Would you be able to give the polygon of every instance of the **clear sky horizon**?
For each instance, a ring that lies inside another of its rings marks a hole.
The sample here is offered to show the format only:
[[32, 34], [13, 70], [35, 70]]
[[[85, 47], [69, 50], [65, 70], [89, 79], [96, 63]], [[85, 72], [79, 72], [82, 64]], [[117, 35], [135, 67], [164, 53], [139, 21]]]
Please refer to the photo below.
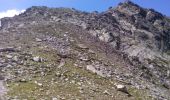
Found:
[[[7, 10], [16, 10], [18, 11], [18, 13], [22, 10], [26, 9], [32, 6], [40, 6], [57, 7], [61, 7], [74, 8], [79, 10], [91, 12], [92, 11], [99, 11], [99, 12], [107, 10], [110, 6], [114, 7], [119, 3], [124, 1], [126, 0], [1, 0], [0, 3], [1, 4], [0, 9], [0, 15], [3, 11], [3, 15], [6, 11], [8, 11], [9, 14], [11, 12]], [[152, 8], [161, 13], [167, 16], [170, 16], [170, 0], [130, 0], [133, 2], [145, 8]]]

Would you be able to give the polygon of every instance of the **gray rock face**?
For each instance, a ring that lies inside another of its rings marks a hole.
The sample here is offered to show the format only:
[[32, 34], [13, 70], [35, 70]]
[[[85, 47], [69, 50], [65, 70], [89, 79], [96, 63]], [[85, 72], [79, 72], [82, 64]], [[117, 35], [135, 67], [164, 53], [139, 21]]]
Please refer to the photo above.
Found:
[[[141, 72], [141, 67], [138, 66], [144, 66], [153, 76], [148, 76], [149, 78], [154, 77], [157, 79], [162, 80], [166, 80], [164, 77], [168, 75], [166, 73], [169, 69], [169, 61], [170, 56], [166, 54], [169, 50], [170, 43], [168, 37], [169, 39], [169, 36], [170, 28], [168, 28], [169, 24], [168, 18], [157, 12], [153, 10], [147, 9], [142, 8], [135, 4], [129, 1], [118, 5], [120, 6], [117, 7], [112, 9], [109, 9], [108, 11], [95, 16], [93, 20], [94, 24], [92, 20], [89, 25], [93, 26], [89, 28], [90, 32], [94, 33], [96, 29], [97, 32], [94, 34], [99, 37], [100, 40], [108, 43], [112, 45], [112, 47], [125, 55], [134, 66], [137, 66], [135, 69], [138, 68]], [[164, 61], [167, 63], [161, 63], [158, 61]], [[108, 35], [108, 32], [113, 34], [112, 35]], [[153, 65], [153, 68], [148, 67]], [[104, 29], [105, 33], [101, 31]], [[112, 21], [108, 21], [106, 20], [110, 20], [113, 19]], [[98, 23], [94, 23], [96, 22], [100, 22], [96, 25]], [[114, 33], [115, 33], [117, 34], [115, 36]], [[102, 21], [99, 20], [101, 19]]]

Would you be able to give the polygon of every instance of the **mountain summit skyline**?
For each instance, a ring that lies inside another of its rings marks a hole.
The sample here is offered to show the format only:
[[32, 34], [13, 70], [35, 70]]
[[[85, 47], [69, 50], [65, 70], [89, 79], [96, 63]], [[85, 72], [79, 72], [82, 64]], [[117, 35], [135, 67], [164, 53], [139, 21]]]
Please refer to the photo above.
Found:
[[[83, 11], [91, 12], [93, 11], [97, 11], [101, 12], [106, 10], [110, 7], [116, 7], [117, 4], [121, 2], [123, 2], [126, 0], [94, 0], [92, 1], [88, 0], [84, 1], [80, 0], [64, 0], [60, 1], [38, 0], [4, 0], [0, 1], [1, 4], [5, 4], [0, 7], [0, 18], [5, 17], [11, 17], [12, 14], [13, 16], [32, 6], [42, 6], [55, 7], [59, 7], [74, 8]], [[163, 14], [167, 16], [170, 16], [170, 12], [167, 10], [170, 9], [170, 5], [169, 7], [170, 1], [168, 0], [143, 0], [145, 1], [139, 0], [130, 0], [137, 4], [145, 8], [156, 9], [154, 10], [158, 11]]]

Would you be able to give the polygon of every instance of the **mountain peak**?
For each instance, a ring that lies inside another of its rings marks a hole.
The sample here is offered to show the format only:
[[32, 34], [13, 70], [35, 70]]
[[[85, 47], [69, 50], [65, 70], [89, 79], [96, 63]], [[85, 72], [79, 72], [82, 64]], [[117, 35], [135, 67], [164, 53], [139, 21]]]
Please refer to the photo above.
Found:
[[132, 15], [140, 13], [141, 9], [143, 9], [143, 8], [136, 4], [131, 1], [127, 0], [129, 1], [126, 1], [122, 3], [119, 4], [116, 8], [117, 10], [124, 13], [128, 13], [128, 14]]
[[140, 7], [140, 6], [129, 0], [126, 0], [126, 1], [119, 3], [118, 7], [119, 6], [133, 6]]

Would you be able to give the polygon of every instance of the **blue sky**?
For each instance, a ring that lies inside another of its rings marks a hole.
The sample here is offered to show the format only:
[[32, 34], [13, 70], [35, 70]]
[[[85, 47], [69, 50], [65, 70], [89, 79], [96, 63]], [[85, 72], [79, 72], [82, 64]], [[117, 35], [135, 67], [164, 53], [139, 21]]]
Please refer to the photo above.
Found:
[[[22, 10], [32, 6], [40, 6], [57, 7], [64, 7], [75, 8], [79, 10], [88, 11], [103, 11], [107, 9], [111, 6], [115, 6], [120, 2], [125, 1], [123, 0], [0, 0], [0, 12], [4, 12], [4, 11], [16, 9], [18, 10]], [[148, 8], [152, 8], [168, 16], [170, 16], [170, 0], [130, 0], [132, 1], [143, 7]]]

